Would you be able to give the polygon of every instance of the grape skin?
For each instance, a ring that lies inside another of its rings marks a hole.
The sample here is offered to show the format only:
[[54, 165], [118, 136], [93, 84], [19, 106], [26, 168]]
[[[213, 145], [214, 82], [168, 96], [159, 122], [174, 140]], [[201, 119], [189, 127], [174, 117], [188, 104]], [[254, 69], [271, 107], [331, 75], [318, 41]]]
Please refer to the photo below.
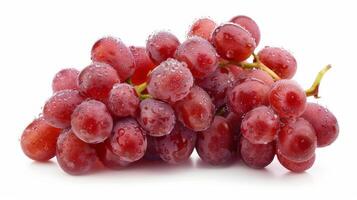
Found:
[[234, 23], [239, 25], [248, 31], [252, 36], [255, 40], [256, 44], [257, 47], [260, 42], [261, 34], [260, 35], [260, 30], [257, 24], [254, 20], [247, 16], [239, 15], [240, 16], [236, 16], [231, 19], [230, 22]]
[[212, 45], [208, 41], [203, 39], [199, 37], [191, 37], [181, 44], [177, 49], [175, 54], [175, 58], [180, 61], [186, 63], [192, 74], [195, 78], [200, 79], [207, 77], [211, 74], [217, 69], [218, 65], [218, 59], [216, 51]]
[[244, 163], [248, 166], [252, 168], [259, 169], [264, 168], [270, 164], [273, 160], [275, 155], [276, 148], [275, 147], [275, 141], [265, 144], [254, 144], [249, 142], [246, 138], [242, 136], [240, 142], [240, 151], [241, 157]]
[[293, 55], [291, 53], [284, 49], [275, 47], [266, 47], [264, 48], [258, 52], [258, 57], [260, 61], [276, 73], [280, 78], [285, 79], [290, 79], [295, 75], [297, 67], [297, 62]]
[[160, 161], [161, 159], [161, 158], [158, 151], [157, 142], [157, 138], [159, 137], [153, 137], [149, 135], [147, 135], [147, 148], [145, 154], [143, 158], [146, 160], [153, 161]]
[[135, 65], [134, 58], [129, 49], [120, 39], [112, 37], [106, 37], [97, 41], [93, 46], [91, 52], [91, 57], [94, 62], [101, 62], [106, 63], [113, 67], [117, 71], [117, 75], [120, 77], [120, 80], [125, 81], [134, 74], [136, 68]]
[[47, 123], [52, 126], [58, 128], [66, 128], [70, 126], [71, 124], [71, 116], [74, 110], [84, 99], [77, 90], [63, 90], [54, 94], [45, 104], [43, 110], [43, 116]]
[[250, 70], [243, 70], [236, 79], [236, 83], [242, 83], [247, 80], [259, 80], [265, 83], [266, 85], [271, 86], [273, 85], [274, 81], [272, 77], [267, 73], [259, 69], [252, 69]]
[[145, 47], [141, 47], [131, 46], [129, 48], [133, 56], [135, 62], [136, 68], [134, 73], [130, 78], [131, 82], [135, 85], [139, 85], [147, 81], [148, 77], [148, 73], [155, 68], [156, 65], [153, 62], [149, 56]]
[[190, 71], [186, 66], [186, 64], [178, 61], [174, 59], [168, 59], [155, 68], [151, 73], [149, 77], [147, 89], [149, 94], [155, 98], [172, 104], [177, 101], [182, 99], [189, 93], [191, 88], [193, 85], [193, 77]]
[[88, 144], [77, 138], [71, 129], [65, 129], [61, 134], [58, 139], [57, 144], [56, 158], [59, 165], [66, 173], [74, 175], [78, 175], [86, 173], [93, 169], [97, 160], [96, 152], [94, 148]]
[[208, 18], [201, 18], [194, 22], [194, 23], [190, 28], [190, 29], [188, 33], [188, 37], [197, 36], [201, 37], [206, 40], [210, 42], [211, 36], [216, 26], [216, 23], [212, 20]]
[[170, 164], [176, 164], [181, 163], [188, 160], [194, 149], [196, 142], [197, 137], [196, 133], [186, 128], [182, 125], [180, 123], [176, 123], [175, 127], [170, 134], [160, 137], [156, 138], [157, 149], [162, 160]]
[[305, 119], [313, 126], [316, 133], [317, 139], [317, 146], [320, 147], [324, 147], [329, 145], [334, 142], [337, 138], [339, 133], [339, 126], [336, 117], [326, 108], [322, 106], [315, 103], [307, 103], [307, 106], [305, 111], [302, 116]]
[[146, 130], [149, 135], [157, 137], [166, 135], [170, 133], [174, 127], [176, 120], [174, 111], [170, 105], [161, 101], [156, 100], [152, 99], [144, 99], [140, 104], [140, 110], [138, 118], [138, 121], [142, 127], [142, 128]]
[[124, 118], [117, 121], [113, 129], [113, 133], [109, 139], [110, 148], [114, 154], [118, 155], [123, 161], [132, 162], [136, 161], [140, 159], [144, 156], [147, 146], [146, 133], [140, 126], [135, 119], [131, 118]]
[[117, 155], [113, 153], [110, 149], [107, 144], [107, 142], [103, 142], [95, 145], [96, 152], [99, 159], [104, 166], [111, 169], [117, 170], [121, 169], [130, 165], [130, 162], [128, 162], [121, 160], [120, 156]]
[[87, 143], [98, 143], [102, 142], [110, 136], [113, 126], [113, 120], [110, 114], [105, 105], [101, 102], [94, 100], [89, 100], [83, 102], [77, 106], [73, 113], [71, 117], [71, 123], [72, 129], [76, 136], [80, 139]]
[[76, 69], [72, 68], [65, 68], [67, 69], [63, 69], [58, 72], [57, 72], [52, 81], [52, 89], [54, 93], [59, 91], [69, 89], [78, 90], [79, 88], [77, 80], [79, 73], [80, 72]]
[[109, 93], [108, 101], [107, 103], [108, 107], [112, 114], [118, 117], [126, 117], [130, 116], [134, 117], [137, 115], [139, 107], [140, 101], [139, 97], [133, 86], [126, 83], [116, 83], [113, 87]]
[[39, 117], [31, 122], [25, 129], [21, 137], [21, 147], [26, 156], [33, 160], [38, 161], [46, 161], [50, 159], [55, 156], [57, 139], [61, 131], [62, 130], [51, 126], [47, 124], [43, 117]]
[[315, 161], [315, 154], [309, 159], [305, 161], [300, 162], [296, 162], [288, 159], [284, 156], [278, 151], [277, 152], [277, 157], [282, 166], [291, 171], [296, 173], [300, 173], [305, 171], [311, 168], [313, 165]]
[[175, 52], [180, 43], [176, 36], [170, 33], [165, 31], [161, 31], [151, 35], [147, 41], [146, 46], [146, 48], [148, 52], [150, 57], [154, 62], [154, 63], [159, 64], [169, 58], [173, 58]]
[[229, 126], [225, 118], [220, 116], [216, 116], [213, 121], [211, 125], [207, 130], [200, 132], [197, 137], [196, 148], [198, 154], [202, 160], [210, 164], [215, 165], [220, 165], [228, 163], [232, 161], [235, 155], [236, 147], [234, 139], [234, 135]]
[[207, 77], [201, 80], [196, 80], [195, 83], [206, 91], [210, 96], [215, 106], [218, 108], [224, 105], [226, 101], [226, 96], [228, 89], [232, 87], [234, 85], [235, 79], [234, 81], [234, 76], [228, 68], [224, 67], [219, 67], [211, 74]]
[[277, 136], [277, 133], [279, 129], [280, 123], [279, 117], [275, 114], [273, 110], [265, 106], [259, 106], [250, 111], [246, 113], [242, 121], [241, 128], [241, 132], [244, 137], [251, 143], [258, 144], [266, 144], [271, 142], [275, 140]]
[[203, 131], [209, 128], [214, 117], [215, 108], [209, 96], [206, 91], [201, 88], [197, 86], [194, 86], [186, 97], [179, 101], [175, 103], [174, 107], [178, 120], [186, 127], [194, 131]]
[[215, 47], [217, 52], [222, 58], [235, 61], [237, 62], [241, 62], [247, 59], [253, 52], [256, 46], [255, 40], [250, 33], [240, 26], [232, 23], [227, 23], [217, 27], [214, 31], [212, 35], [212, 42]]
[[267, 105], [268, 103], [267, 99], [267, 95], [269, 91], [269, 87], [263, 82], [259, 80], [248, 80], [240, 84], [237, 84], [233, 89], [228, 92], [227, 101], [228, 105], [231, 110], [232, 111], [239, 116], [241, 116], [247, 112], [258, 106], [263, 105]]
[[109, 95], [110, 90], [112, 89], [113, 85], [120, 82], [119, 77], [114, 69], [110, 65], [103, 63], [92, 63], [92, 64], [83, 69], [80, 74], [78, 78], [78, 83], [80, 88], [80, 92], [85, 96], [106, 103]]
[[306, 106], [306, 95], [304, 91], [295, 81], [289, 80], [279, 80], [273, 85], [270, 91], [268, 96], [270, 105], [277, 114], [282, 118], [295, 118], [301, 116], [305, 110]]
[[297, 118], [299, 119], [289, 121], [284, 123], [279, 132], [277, 142], [277, 148], [283, 156], [292, 161], [298, 162], [302, 162], [308, 160], [314, 155], [317, 144], [316, 134], [312, 126], [309, 122], [302, 118]]

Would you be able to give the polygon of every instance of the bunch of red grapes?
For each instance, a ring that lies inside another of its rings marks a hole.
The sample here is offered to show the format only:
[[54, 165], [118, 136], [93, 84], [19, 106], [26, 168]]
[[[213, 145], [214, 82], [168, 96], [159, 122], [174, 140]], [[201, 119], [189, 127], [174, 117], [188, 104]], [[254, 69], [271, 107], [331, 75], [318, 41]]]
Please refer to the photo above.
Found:
[[297, 63], [292, 54], [282, 48], [264, 47], [257, 54], [253, 54], [260, 41], [260, 31], [255, 21], [246, 16], [236, 16], [228, 22], [218, 25], [209, 18], [198, 19], [190, 28], [187, 39], [182, 43], [171, 33], [164, 31], [154, 33], [148, 39], [145, 47], [127, 46], [120, 40], [113, 37], [106, 37], [99, 40], [93, 45], [91, 52], [92, 63], [81, 71], [72, 68], [60, 70], [55, 76], [52, 83], [53, 94], [44, 105], [42, 114], [25, 129], [21, 138], [21, 146], [24, 153], [30, 158], [37, 161], [46, 161], [56, 156], [59, 166], [68, 174], [81, 174], [89, 172], [100, 165], [113, 169], [126, 167], [142, 159], [157, 160], [172, 164], [178, 164], [187, 161], [195, 148], [202, 161], [215, 165], [226, 165], [240, 158], [248, 166], [254, 168], [263, 168], [269, 165], [276, 155], [282, 166], [294, 172], [301, 172], [310, 168], [315, 162], [315, 148], [329, 146], [338, 137], [339, 127], [336, 118], [329, 110], [315, 103], [307, 103], [307, 97], [312, 96], [318, 97], [318, 89], [323, 76], [330, 66], [321, 70], [311, 87], [305, 91], [292, 79], [296, 71]]

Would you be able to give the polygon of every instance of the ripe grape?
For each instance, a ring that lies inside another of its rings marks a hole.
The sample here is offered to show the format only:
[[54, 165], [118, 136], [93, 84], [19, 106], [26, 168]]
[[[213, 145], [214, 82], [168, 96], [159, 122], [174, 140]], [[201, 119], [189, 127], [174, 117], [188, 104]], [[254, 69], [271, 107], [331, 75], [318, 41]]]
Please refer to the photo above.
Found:
[[70, 126], [71, 122], [71, 116], [74, 110], [84, 99], [77, 90], [63, 90], [54, 94], [45, 104], [43, 110], [43, 116], [46, 121], [48, 124], [57, 128], [66, 128]]
[[111, 169], [121, 169], [127, 166], [131, 163], [121, 160], [120, 156], [117, 155], [112, 152], [108, 146], [107, 142], [103, 142], [95, 145], [96, 152], [99, 159], [103, 165]]
[[80, 88], [81, 93], [90, 98], [101, 101], [106, 102], [108, 98], [110, 91], [115, 83], [119, 83], [120, 80], [115, 70], [110, 65], [103, 63], [92, 63], [92, 64], [83, 69], [80, 74], [78, 79], [78, 83]]
[[309, 159], [314, 155], [317, 143], [316, 135], [314, 130], [312, 126], [309, 122], [302, 118], [298, 118], [295, 120], [291, 120], [283, 124], [278, 135], [277, 147], [281, 154], [288, 159], [296, 162], [300, 162], [305, 161]]
[[211, 97], [214, 104], [217, 108], [222, 106], [225, 104], [226, 100], [226, 94], [228, 90], [228, 89], [232, 87], [235, 81], [234, 76], [227, 67], [219, 67], [211, 74], [207, 77], [203, 79], [195, 81], [197, 85], [204, 89], [210, 96]]
[[170, 133], [174, 127], [176, 120], [175, 114], [174, 111], [170, 105], [161, 101], [156, 100], [152, 99], [144, 99], [140, 104], [140, 112], [138, 117], [138, 121], [142, 127], [142, 128], [146, 130], [148, 134], [152, 136], [157, 136], [155, 137], [166, 135]]
[[71, 129], [65, 129], [59, 137], [57, 143], [57, 147], [56, 156], [59, 166], [66, 172], [70, 174], [75, 175], [83, 174], [93, 169], [97, 160], [96, 152], [94, 148], [88, 144], [77, 138]]
[[113, 133], [109, 139], [110, 148], [114, 154], [118, 155], [123, 161], [132, 162], [136, 161], [143, 157], [145, 153], [147, 146], [146, 134], [144, 130], [140, 127], [136, 120], [132, 118], [125, 118], [118, 120], [114, 127]]
[[240, 15], [235, 17], [234, 17], [229, 21], [231, 22], [239, 25], [245, 29], [250, 33], [255, 40], [256, 46], [259, 44], [261, 35], [260, 34], [260, 30], [258, 26], [254, 20], [247, 16]]
[[140, 100], [136, 91], [134, 87], [126, 83], [116, 83], [111, 90], [109, 94], [108, 102], [107, 103], [108, 107], [112, 114], [119, 117], [124, 117], [131, 116], [135, 117], [137, 113], [139, 106]]
[[191, 37], [181, 44], [177, 49], [174, 57], [178, 60], [186, 63], [192, 74], [195, 78], [200, 79], [207, 77], [211, 74], [217, 69], [218, 65], [218, 59], [216, 51], [212, 45], [206, 40], [199, 37]]
[[62, 130], [51, 126], [47, 124], [43, 117], [40, 117], [31, 122], [25, 129], [21, 137], [21, 145], [22, 149], [26, 156], [34, 160], [39, 161], [46, 161], [50, 159], [55, 156], [57, 139], [61, 131]]
[[284, 49], [275, 47], [265, 47], [265, 48], [259, 51], [258, 56], [260, 61], [272, 70], [281, 78], [285, 79], [289, 79], [293, 77], [295, 75], [297, 67], [297, 63], [295, 58], [294, 57], [291, 53]]
[[237, 84], [233, 89], [228, 92], [227, 101], [228, 104], [230, 108], [233, 112], [239, 116], [241, 116], [247, 112], [258, 106], [263, 105], [267, 105], [267, 95], [269, 91], [269, 87], [263, 82], [259, 80], [248, 80], [240, 84]]
[[236, 65], [232, 64], [229, 64], [223, 67], [227, 69], [230, 71], [234, 78], [235, 82], [237, 81], [241, 74], [242, 73], [245, 71], [244, 69]]
[[147, 148], [145, 154], [143, 158], [147, 160], [154, 161], [162, 160], [161, 159], [158, 151], [156, 139], [158, 137], [153, 137], [149, 135], [147, 135]]
[[246, 138], [242, 136], [240, 142], [240, 149], [241, 157], [244, 163], [248, 166], [252, 168], [261, 169], [259, 168], [264, 168], [270, 164], [273, 160], [275, 155], [276, 148], [275, 147], [275, 141], [265, 144], [254, 144], [249, 142]]
[[124, 81], [134, 74], [135, 69], [135, 65], [134, 58], [129, 49], [121, 40], [113, 37], [106, 37], [99, 40], [93, 45], [91, 53], [92, 60], [95, 62], [101, 62], [106, 63], [113, 67], [117, 72], [117, 74], [120, 78], [120, 80]]
[[155, 98], [169, 103], [173, 103], [183, 98], [189, 93], [190, 89], [193, 85], [193, 77], [190, 71], [186, 66], [186, 64], [178, 61], [174, 59], [168, 59], [155, 68], [152, 72], [149, 77], [147, 89], [150, 95], [151, 95]]
[[130, 78], [131, 82], [135, 85], [139, 85], [142, 83], [146, 82], [148, 78], [148, 74], [153, 68], [154, 70], [155, 65], [149, 56], [146, 50], [147, 49], [143, 47], [139, 47], [131, 46], [129, 48], [133, 56], [135, 62], [136, 68], [135, 72], [134, 73]]
[[207, 40], [208, 41], [209, 41], [214, 30], [216, 26], [216, 23], [212, 20], [208, 18], [202, 18], [200, 19], [199, 19], [191, 26], [189, 31], [188, 34], [189, 37], [196, 36], [202, 37], [202, 38]]
[[179, 101], [175, 103], [174, 107], [178, 120], [186, 127], [194, 131], [202, 131], [208, 129], [213, 119], [214, 115], [215, 108], [209, 96], [206, 91], [201, 88], [197, 86], [193, 86], [190, 92], [186, 97]]
[[172, 164], [176, 164], [181, 163], [188, 160], [195, 146], [197, 137], [196, 133], [186, 128], [182, 125], [180, 123], [176, 123], [175, 127], [170, 134], [160, 137], [156, 138], [157, 149], [162, 160], [168, 163]]
[[252, 69], [250, 70], [243, 70], [239, 75], [236, 80], [237, 83], [241, 83], [247, 80], [259, 80], [263, 82], [267, 85], [269, 86], [273, 85], [274, 81], [272, 77], [267, 73], [266, 72], [259, 69]]
[[256, 46], [255, 41], [251, 34], [242, 27], [232, 23], [228, 23], [219, 26], [215, 29], [212, 35], [212, 42], [215, 47], [217, 52], [221, 57], [226, 59], [231, 60], [238, 62], [241, 62], [247, 59], [253, 52]]
[[277, 157], [282, 166], [283, 166], [287, 169], [293, 172], [294, 172], [298, 173], [303, 172], [307, 170], [312, 167], [315, 161], [315, 154], [309, 159], [305, 161], [299, 162], [293, 161], [288, 159], [284, 156], [278, 151], [277, 152]]
[[339, 126], [336, 117], [326, 108], [322, 106], [315, 103], [307, 103], [307, 106], [305, 111], [302, 116], [305, 119], [309, 122], [310, 122], [314, 129], [316, 133], [317, 139], [317, 146], [320, 147], [324, 147], [329, 145], [335, 141], [338, 136], [339, 132]]
[[251, 143], [258, 144], [266, 144], [271, 142], [276, 139], [278, 130], [279, 130], [280, 122], [279, 117], [275, 114], [273, 110], [265, 106], [259, 106], [250, 111], [244, 116], [241, 127], [241, 132], [244, 137]]
[[198, 154], [202, 160], [213, 165], [218, 165], [225, 164], [231, 161], [235, 155], [236, 147], [234, 139], [234, 135], [229, 126], [225, 118], [220, 116], [216, 116], [213, 121], [210, 127], [206, 130], [201, 132], [197, 136], [196, 149]]
[[79, 89], [77, 80], [79, 73], [80, 72], [76, 69], [72, 68], [65, 68], [67, 69], [63, 69], [56, 73], [56, 74], [52, 81], [52, 89], [54, 93], [63, 90], [70, 89], [77, 90]]
[[164, 61], [168, 59], [173, 57], [176, 50], [180, 43], [176, 36], [170, 33], [165, 31], [161, 31], [154, 34], [149, 37], [146, 44], [146, 48], [152, 60], [157, 64], [159, 64]]
[[71, 117], [71, 123], [72, 129], [76, 136], [80, 139], [87, 143], [98, 143], [102, 142], [110, 136], [113, 126], [113, 120], [110, 114], [105, 105], [101, 102], [94, 100], [89, 100], [83, 102], [79, 105], [77, 107], [74, 111]]
[[242, 133], [240, 133], [242, 118], [242, 116], [239, 116], [234, 113], [235, 112], [230, 112], [226, 118], [227, 122], [230, 127], [230, 128], [235, 135], [239, 135]]
[[274, 111], [282, 118], [295, 118], [301, 116], [305, 110], [306, 106], [306, 95], [304, 91], [295, 81], [289, 80], [280, 80], [274, 83], [268, 95], [269, 102]]

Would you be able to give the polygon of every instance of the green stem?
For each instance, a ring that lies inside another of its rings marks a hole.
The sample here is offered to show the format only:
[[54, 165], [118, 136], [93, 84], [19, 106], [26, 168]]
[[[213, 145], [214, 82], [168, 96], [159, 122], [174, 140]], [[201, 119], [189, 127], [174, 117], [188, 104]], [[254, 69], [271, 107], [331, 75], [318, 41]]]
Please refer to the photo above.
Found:
[[318, 94], [319, 90], [320, 83], [326, 72], [330, 69], [331, 69], [331, 65], [328, 65], [326, 66], [321, 70], [320, 71], [317, 75], [311, 87], [305, 91], [306, 95], [306, 96], [310, 97], [308, 96], [314, 96], [315, 98], [319, 98]]
[[142, 92], [146, 89], [147, 85], [147, 83], [145, 82], [141, 84], [134, 87], [138, 95], [139, 96], [140, 96]]
[[152, 96], [148, 94], [142, 94], [141, 96], [140, 94], [140, 99], [143, 100], [148, 98], [152, 98]]

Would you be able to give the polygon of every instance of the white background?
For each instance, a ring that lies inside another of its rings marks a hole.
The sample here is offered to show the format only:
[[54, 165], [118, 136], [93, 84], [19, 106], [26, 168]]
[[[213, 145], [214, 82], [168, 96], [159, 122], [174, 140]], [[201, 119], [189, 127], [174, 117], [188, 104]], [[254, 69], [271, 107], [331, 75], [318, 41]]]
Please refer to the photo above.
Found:
[[[207, 198], [222, 199], [255, 199], [262, 198], [287, 199], [318, 198], [356, 196], [356, 155], [357, 149], [356, 114], [356, 79], [357, 75], [356, 52], [356, 25], [357, 13], [352, 1], [295, 1], [238, 1], [167, 1], [88, 1], [21, 1], [13, 0], [0, 2], [0, 157], [0, 199], [22, 198], [39, 199], [62, 199], [75, 197], [83, 199], [93, 198], [128, 199], [136, 198], [175, 199]], [[158, 30], [170, 30], [183, 41], [190, 24], [197, 18], [204, 16], [210, 16], [218, 22], [223, 22], [238, 14], [245, 14], [255, 19], [260, 26], [262, 37], [259, 49], [266, 45], [284, 47], [293, 53], [298, 61], [298, 71], [295, 78], [305, 89], [309, 86], [318, 71], [326, 64], [332, 64], [333, 68], [323, 80], [320, 93], [322, 97], [318, 102], [328, 107], [337, 116], [340, 126], [340, 136], [333, 145], [323, 149], [318, 149], [316, 162], [312, 169], [302, 174], [291, 174], [280, 166], [276, 160], [265, 170], [254, 170], [246, 168], [239, 162], [231, 166], [222, 168], [208, 166], [199, 161], [195, 153], [191, 161], [178, 166], [173, 166], [150, 164], [136, 166], [120, 171], [105, 171], [78, 177], [70, 176], [60, 170], [55, 161], [44, 164], [33, 162], [24, 156], [19, 145], [20, 135], [29, 122], [38, 115], [44, 102], [51, 94], [50, 84], [53, 76], [60, 68], [73, 67], [80, 69], [90, 63], [90, 49], [93, 43], [102, 36], [111, 35], [119, 37], [128, 45], [144, 45], [147, 37], [151, 32]]]

